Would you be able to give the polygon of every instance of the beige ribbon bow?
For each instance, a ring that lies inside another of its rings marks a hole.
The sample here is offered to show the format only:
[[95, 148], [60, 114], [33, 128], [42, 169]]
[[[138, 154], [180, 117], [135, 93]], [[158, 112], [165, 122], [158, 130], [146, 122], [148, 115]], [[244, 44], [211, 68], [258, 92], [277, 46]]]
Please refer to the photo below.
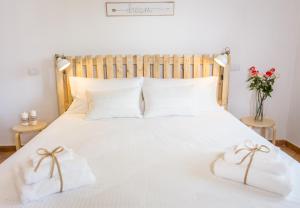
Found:
[[54, 166], [56, 165], [58, 170], [60, 181], [60, 192], [64, 191], [63, 190], [63, 179], [61, 171], [61, 168], [58, 160], [56, 156], [56, 154], [60, 153], [65, 150], [64, 149], [64, 148], [60, 146], [58, 147], [57, 147], [53, 150], [50, 153], [47, 149], [43, 148], [39, 148], [37, 151], [37, 154], [41, 156], [42, 156], [36, 166], [34, 170], [36, 172], [38, 169], [43, 160], [48, 157], [51, 157], [50, 175], [50, 178], [54, 177], [53, 176], [54, 170]]
[[252, 143], [250, 147], [249, 143], [246, 143], [244, 148], [237, 149], [235, 152], [235, 154], [237, 154], [242, 151], [248, 151], [248, 153], [242, 158], [240, 162], [237, 163], [237, 165], [241, 165], [248, 157], [250, 157], [249, 164], [248, 162], [244, 178], [244, 184], [247, 184], [247, 179], [249, 171], [250, 168], [253, 160], [254, 156], [256, 153], [257, 152], [269, 153], [270, 152], [270, 148], [265, 145], [261, 145], [255, 144], [254, 146]]

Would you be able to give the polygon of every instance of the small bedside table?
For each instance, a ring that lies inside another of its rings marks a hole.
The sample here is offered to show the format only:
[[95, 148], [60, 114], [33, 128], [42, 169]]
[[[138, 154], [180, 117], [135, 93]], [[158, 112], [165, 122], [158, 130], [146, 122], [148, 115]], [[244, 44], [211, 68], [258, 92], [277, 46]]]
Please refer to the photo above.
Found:
[[265, 118], [261, 121], [257, 121], [251, 116], [247, 117], [244, 117], [240, 119], [241, 121], [242, 122], [249, 127], [254, 128], [260, 128], [261, 130], [262, 136], [266, 138], [266, 129], [269, 128], [272, 130], [272, 142], [275, 146], [276, 140], [276, 126], [275, 122], [271, 119], [267, 118]]
[[18, 150], [20, 149], [22, 145], [21, 144], [21, 134], [24, 133], [34, 132], [41, 131], [45, 128], [47, 127], [47, 123], [43, 121], [38, 121], [37, 125], [34, 125], [24, 126], [20, 124], [13, 127], [12, 129], [15, 133], [16, 150]]

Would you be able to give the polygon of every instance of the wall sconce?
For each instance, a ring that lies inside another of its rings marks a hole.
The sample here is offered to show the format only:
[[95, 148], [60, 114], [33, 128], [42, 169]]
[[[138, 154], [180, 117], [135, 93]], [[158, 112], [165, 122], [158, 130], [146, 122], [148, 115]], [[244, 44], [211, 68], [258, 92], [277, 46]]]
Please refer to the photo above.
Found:
[[61, 55], [55, 54], [56, 62], [56, 66], [58, 71], [64, 71], [69, 65], [70, 67], [70, 63], [64, 55]]
[[229, 47], [226, 47], [224, 51], [225, 52], [223, 52], [216, 57], [215, 58], [214, 60], [221, 66], [224, 67], [228, 64], [229, 60], [229, 56], [231, 52]]

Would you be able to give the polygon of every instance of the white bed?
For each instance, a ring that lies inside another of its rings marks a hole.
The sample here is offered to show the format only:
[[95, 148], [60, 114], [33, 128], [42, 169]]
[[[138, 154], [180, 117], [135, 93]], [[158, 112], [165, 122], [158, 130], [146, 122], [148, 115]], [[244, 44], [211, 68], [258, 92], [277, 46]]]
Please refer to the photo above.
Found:
[[[121, 56], [101, 56], [67, 57], [71, 64], [64, 72], [56, 70], [59, 111], [62, 115], [47, 128], [6, 161], [0, 165], [0, 207], [22, 207], [15, 186], [15, 180], [14, 169], [23, 162], [40, 147], [51, 149], [61, 145], [71, 148], [78, 154], [86, 158], [92, 170], [96, 176], [96, 184], [50, 196], [22, 206], [31, 208], [44, 207], [53, 207], [57, 208], [74, 207], [136, 208], [201, 207], [228, 207], [232, 208], [265, 207], [287, 207], [296, 208], [300, 207], [300, 178], [295, 178], [293, 191], [287, 198], [283, 198], [278, 195], [238, 183], [216, 177], [211, 170], [212, 162], [228, 147], [249, 140], [259, 143], [271, 144], [243, 124], [228, 112], [222, 109], [202, 112], [195, 117], [186, 117], [182, 116], [172, 117], [140, 118], [115, 118], [95, 120], [86, 120], [84, 114], [64, 113], [73, 101], [69, 77], [73, 76], [104, 79], [140, 76], [159, 78], [162, 73], [164, 78], [194, 78], [214, 76], [218, 77], [217, 92], [217, 102], [226, 109], [228, 101], [229, 66], [222, 67], [215, 62], [213, 56], [202, 55], [166, 56]], [[295, 176], [300, 174], [300, 165], [286, 154], [281, 152], [286, 161], [293, 169]], [[211, 99], [215, 99], [213, 93]]]
[[[64, 145], [73, 149], [77, 153], [86, 157], [98, 181], [94, 185], [53, 195], [38, 201], [22, 206], [31, 208], [40, 207], [99, 207], [120, 208], [128, 207], [132, 208], [169, 207], [228, 207], [232, 208], [265, 207], [286, 207], [296, 208], [300, 207], [300, 177], [295, 177], [293, 192], [286, 198], [249, 186], [216, 177], [212, 173], [210, 167], [213, 160], [227, 147], [250, 139], [260, 143], [271, 144], [247, 127], [225, 110], [221, 110], [217, 112], [203, 113], [198, 117], [170, 117], [147, 119], [119, 118], [90, 121], [83, 119], [83, 115], [66, 113], [61, 116], [47, 128], [11, 157], [0, 165], [0, 207], [21, 207], [15, 187], [13, 168], [26, 160], [28, 155], [32, 153], [39, 147], [45, 147], [50, 149], [59, 145]], [[300, 164], [281, 151], [286, 160], [294, 169], [294, 174], [300, 175]]]

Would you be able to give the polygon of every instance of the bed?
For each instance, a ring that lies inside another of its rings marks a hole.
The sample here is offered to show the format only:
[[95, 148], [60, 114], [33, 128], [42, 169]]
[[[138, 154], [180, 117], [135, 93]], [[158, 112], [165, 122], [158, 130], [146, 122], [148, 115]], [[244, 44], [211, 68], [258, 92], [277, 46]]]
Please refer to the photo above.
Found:
[[[211, 164], [226, 147], [242, 142], [247, 139], [263, 144], [268, 144], [266, 140], [244, 125], [232, 115], [224, 109], [213, 112], [203, 112], [199, 117], [167, 117], [140, 119], [136, 118], [111, 118], [92, 121], [84, 119], [84, 115], [66, 111], [71, 101], [68, 86], [68, 73], [76, 74], [82, 76], [92, 76], [89, 71], [96, 75], [97, 69], [105, 71], [103, 78], [111, 77], [109, 70], [117, 70], [118, 61], [135, 65], [133, 68], [127, 67], [122, 73], [131, 75], [130, 70], [136, 71], [131, 76], [137, 76], [139, 67], [138, 60], [142, 61], [141, 66], [144, 76], [150, 68], [149, 75], [156, 76], [165, 72], [159, 66], [166, 64], [175, 65], [169, 68], [174, 71], [178, 60], [179, 71], [183, 70], [183, 77], [205, 76], [209, 76], [217, 73], [220, 78], [217, 96], [220, 104], [226, 106], [228, 94], [228, 69], [218, 66], [214, 66], [213, 57], [205, 56], [196, 56], [196, 62], [194, 56], [180, 57], [161, 57], [157, 56], [140, 58], [136, 56], [127, 58], [107, 57], [94, 58], [70, 57], [72, 64], [68, 70], [58, 76], [58, 86], [59, 104], [62, 115], [21, 149], [0, 165], [0, 207], [98, 207], [129, 208], [140, 207], [260, 207], [288, 207], [295, 208], [300, 206], [300, 178], [295, 176], [300, 174], [300, 164], [281, 151], [286, 161], [293, 169], [295, 180], [293, 191], [288, 197], [284, 198], [272, 193], [238, 183], [216, 177], [212, 174]], [[16, 165], [21, 163], [39, 147], [46, 147], [50, 149], [59, 145], [66, 145], [87, 159], [98, 180], [94, 185], [54, 195], [26, 205], [20, 205], [14, 184], [15, 177], [13, 171]], [[197, 69], [211, 71], [198, 74]], [[199, 60], [199, 67], [191, 66]], [[106, 67], [97, 68], [97, 62]], [[149, 68], [146, 67], [149, 60]], [[177, 75], [173, 71], [172, 76]], [[189, 73], [188, 69], [193, 69]], [[117, 76], [117, 72], [113, 74]]]

